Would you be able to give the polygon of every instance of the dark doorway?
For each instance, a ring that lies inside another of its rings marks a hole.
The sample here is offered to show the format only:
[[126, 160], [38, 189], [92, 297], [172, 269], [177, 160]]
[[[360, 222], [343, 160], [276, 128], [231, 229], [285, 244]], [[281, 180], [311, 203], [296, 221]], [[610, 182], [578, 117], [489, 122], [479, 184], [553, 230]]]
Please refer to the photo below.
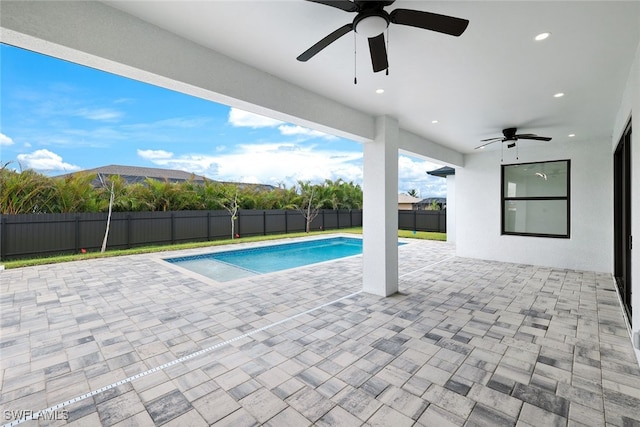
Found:
[[632, 320], [631, 291], [631, 256], [632, 244], [631, 221], [631, 123], [630, 120], [614, 153], [614, 269], [614, 274], [627, 317], [630, 325]]

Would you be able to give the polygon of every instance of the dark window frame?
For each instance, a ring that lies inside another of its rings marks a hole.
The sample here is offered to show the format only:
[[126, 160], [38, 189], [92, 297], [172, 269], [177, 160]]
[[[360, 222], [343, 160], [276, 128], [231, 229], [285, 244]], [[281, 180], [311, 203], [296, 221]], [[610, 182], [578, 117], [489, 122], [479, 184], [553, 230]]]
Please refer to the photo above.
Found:
[[[507, 235], [533, 237], [558, 238], [570, 239], [571, 211], [571, 159], [563, 159], [561, 160], [553, 160], [534, 162], [518, 163], [501, 165], [501, 204], [500, 208], [501, 214], [501, 235]], [[567, 171], [567, 183], [566, 196], [546, 196], [524, 197], [508, 197], [505, 193], [505, 168], [512, 166], [531, 165], [549, 163], [566, 163]], [[516, 201], [554, 201], [552, 200], [566, 201], [566, 234], [540, 233], [519, 232], [509, 231], [505, 231], [505, 210], [507, 202]]]

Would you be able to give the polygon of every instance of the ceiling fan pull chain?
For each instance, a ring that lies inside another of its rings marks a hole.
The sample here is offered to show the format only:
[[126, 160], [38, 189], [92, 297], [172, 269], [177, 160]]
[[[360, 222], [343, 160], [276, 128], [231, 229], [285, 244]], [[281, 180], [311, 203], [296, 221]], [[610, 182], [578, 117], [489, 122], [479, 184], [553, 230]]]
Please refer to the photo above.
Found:
[[504, 162], [503, 157], [503, 153], [504, 141], [501, 141], [501, 163], [503, 163]]
[[516, 160], [519, 160], [519, 154], [517, 142], [516, 143]]
[[354, 85], [357, 85], [357, 42], [355, 30], [354, 32]]

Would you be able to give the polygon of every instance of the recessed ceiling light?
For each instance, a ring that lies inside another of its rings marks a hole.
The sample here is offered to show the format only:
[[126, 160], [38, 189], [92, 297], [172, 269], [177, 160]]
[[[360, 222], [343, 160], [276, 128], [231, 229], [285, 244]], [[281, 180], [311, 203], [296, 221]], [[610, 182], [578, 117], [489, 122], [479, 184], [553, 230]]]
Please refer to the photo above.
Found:
[[431, 123], [433, 124], [437, 124], [438, 122], [438, 120], [432, 120]]
[[547, 32], [543, 32], [535, 36], [534, 39], [536, 41], [541, 41], [547, 39], [550, 35], [552, 33]]
[[575, 134], [571, 133], [573, 134], [569, 134], [568, 137], [575, 137]]
[[377, 94], [381, 94], [384, 93], [384, 89], [377, 89], [376, 92]]
[[557, 93], [553, 95], [555, 98], [559, 98], [564, 96], [565, 94], [561, 92]]

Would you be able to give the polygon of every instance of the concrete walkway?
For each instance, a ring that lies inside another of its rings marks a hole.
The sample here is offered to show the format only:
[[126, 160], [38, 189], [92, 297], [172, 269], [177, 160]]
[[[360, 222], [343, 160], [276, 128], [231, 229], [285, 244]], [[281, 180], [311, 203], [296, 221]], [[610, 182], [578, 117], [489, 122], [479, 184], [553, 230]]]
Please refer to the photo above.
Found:
[[1, 271], [1, 423], [17, 425], [13, 420], [30, 418], [20, 425], [141, 426], [271, 425], [275, 426], [330, 425], [438, 426], [455, 425], [549, 425], [640, 426], [640, 374], [610, 275], [456, 258], [450, 245], [439, 242], [416, 241], [400, 247], [400, 293], [386, 299], [361, 292], [361, 256], [221, 284], [184, 271], [158, 258], [200, 253], [206, 249], [85, 261]]

